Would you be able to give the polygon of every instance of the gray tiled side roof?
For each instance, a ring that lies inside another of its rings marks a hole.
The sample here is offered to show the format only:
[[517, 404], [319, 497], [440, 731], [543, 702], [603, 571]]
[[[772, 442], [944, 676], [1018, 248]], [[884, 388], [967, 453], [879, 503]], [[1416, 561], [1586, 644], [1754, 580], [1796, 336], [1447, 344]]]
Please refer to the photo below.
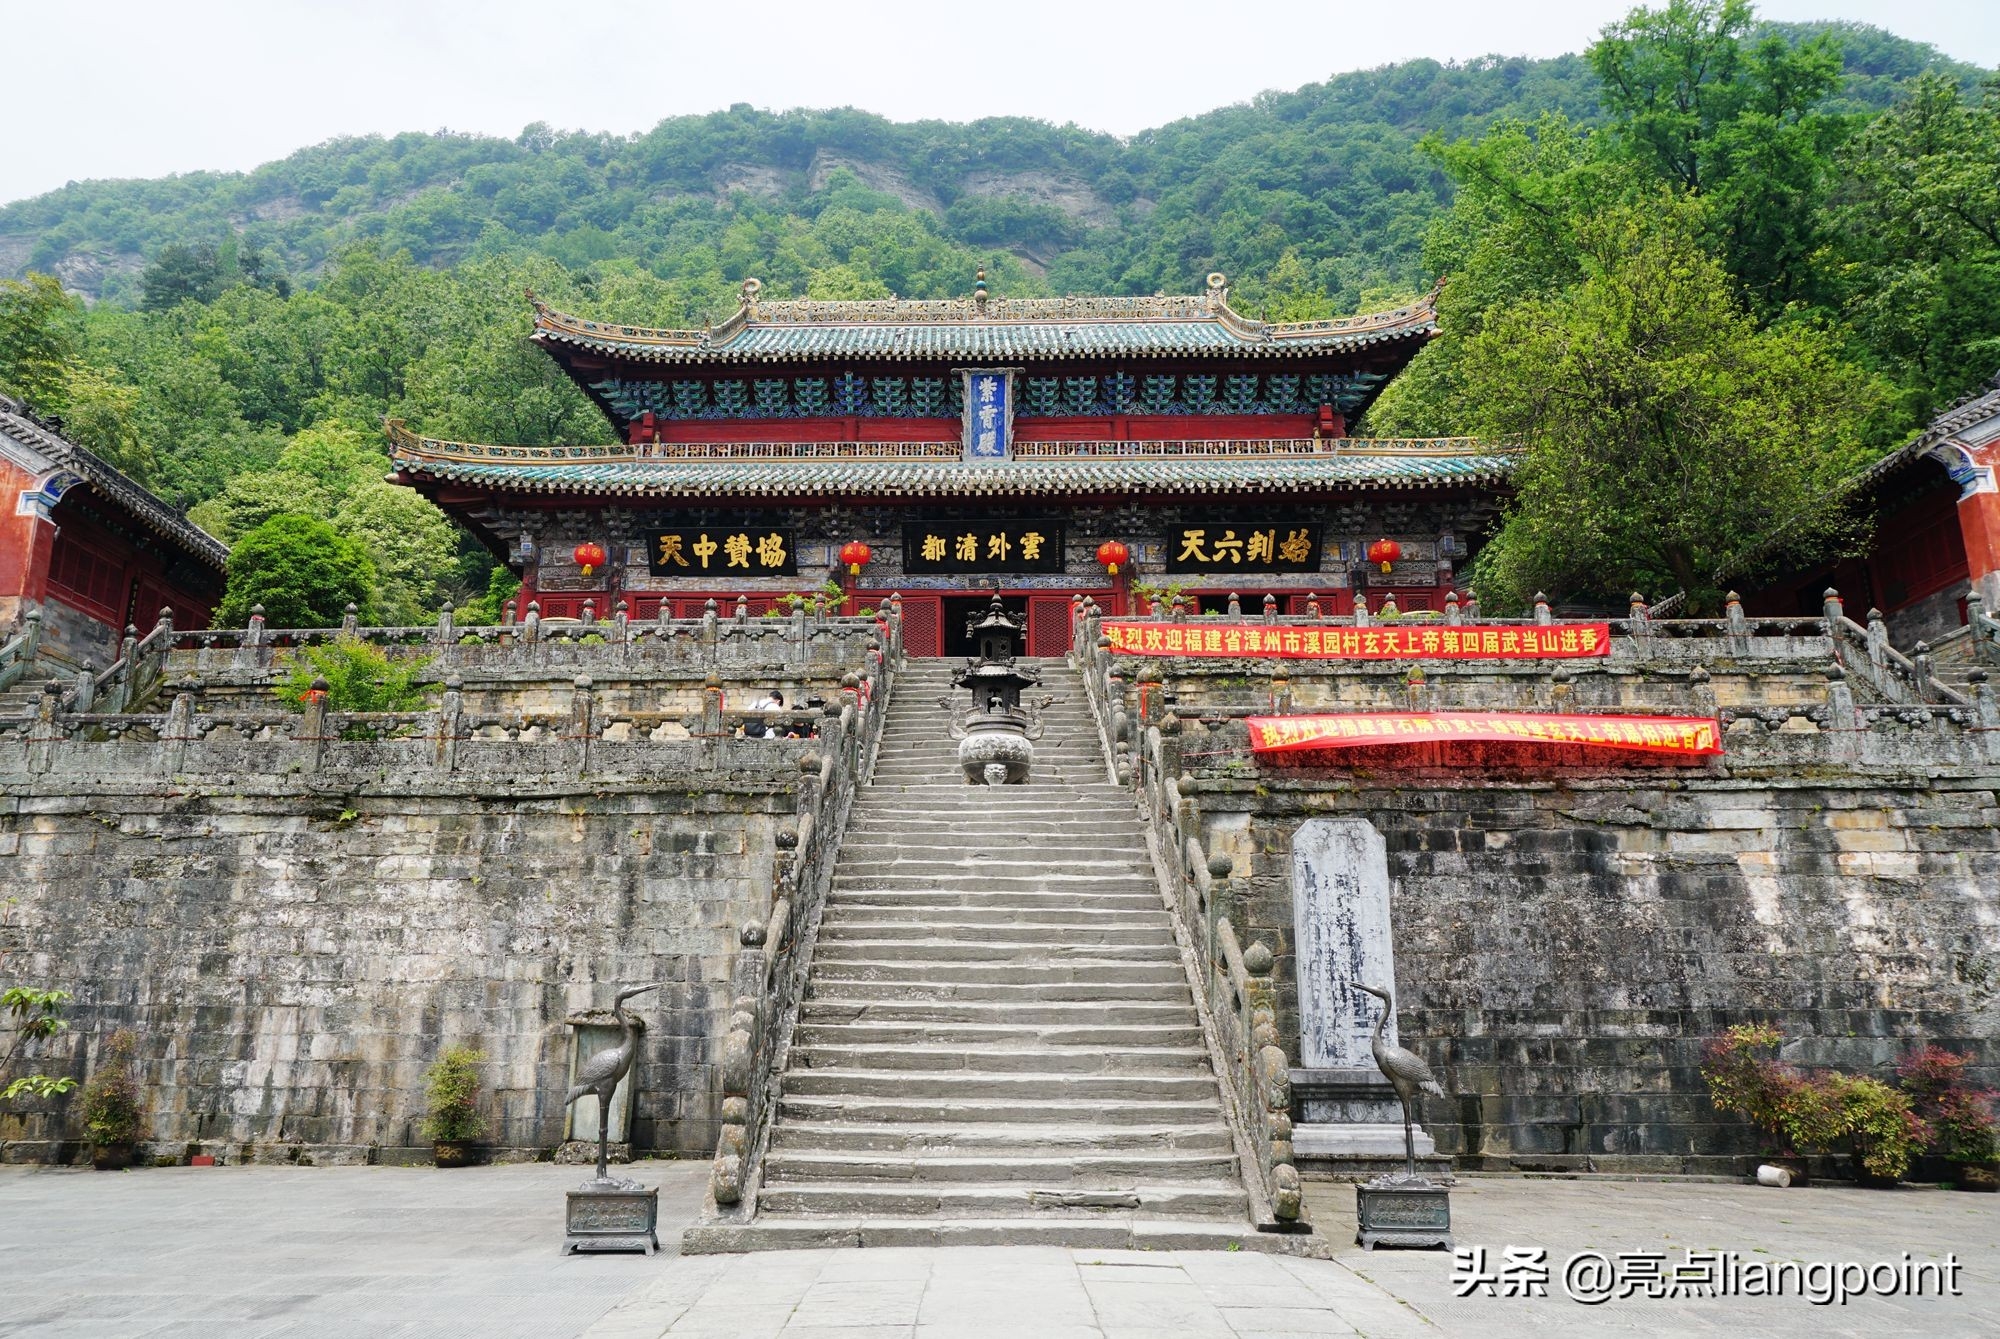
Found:
[[89, 483], [93, 489], [144, 525], [190, 555], [219, 571], [226, 569], [227, 547], [188, 520], [184, 515], [91, 452], [61, 436], [29, 415], [24, 405], [0, 395], [0, 433]]

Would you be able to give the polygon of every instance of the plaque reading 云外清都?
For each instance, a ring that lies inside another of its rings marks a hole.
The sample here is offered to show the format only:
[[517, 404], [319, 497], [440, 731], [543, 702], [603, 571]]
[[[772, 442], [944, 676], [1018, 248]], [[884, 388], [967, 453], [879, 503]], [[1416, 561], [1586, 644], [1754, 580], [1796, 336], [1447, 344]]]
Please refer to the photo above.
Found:
[[1321, 527], [1316, 524], [1262, 524], [1250, 522], [1195, 522], [1168, 528], [1165, 565], [1168, 572], [1244, 572], [1257, 573], [1313, 572], [1319, 570]]
[[1063, 571], [1063, 535], [1061, 525], [1045, 521], [1010, 520], [993, 522], [945, 521], [904, 525], [904, 572], [916, 574], [1059, 573]]
[[791, 531], [782, 529], [713, 527], [694, 527], [652, 531], [649, 535], [649, 570], [653, 576], [738, 575], [792, 576], [797, 574], [796, 556]]

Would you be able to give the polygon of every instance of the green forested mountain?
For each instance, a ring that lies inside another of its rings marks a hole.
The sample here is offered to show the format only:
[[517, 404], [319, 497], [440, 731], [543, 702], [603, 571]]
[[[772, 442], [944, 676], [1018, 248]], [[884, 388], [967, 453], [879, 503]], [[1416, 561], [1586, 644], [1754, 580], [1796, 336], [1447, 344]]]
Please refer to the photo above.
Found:
[[[1370, 288], [1408, 289], [1422, 283], [1422, 231], [1452, 192], [1441, 167], [1416, 147], [1426, 133], [1461, 139], [1498, 119], [1558, 111], [1585, 123], [1598, 117], [1597, 79], [1581, 56], [1543, 60], [1491, 58], [1453, 66], [1426, 59], [1355, 73], [1175, 122], [1127, 140], [1023, 119], [897, 124], [855, 109], [769, 113], [748, 108], [670, 119], [639, 135], [568, 134], [533, 125], [516, 139], [419, 133], [328, 141], [247, 173], [191, 173], [153, 181], [87, 181], [0, 209], [0, 276], [42, 270], [88, 298], [135, 306], [143, 267], [168, 243], [230, 243], [307, 282], [344, 248], [362, 240], [434, 267], [507, 250], [530, 249], [574, 267], [625, 259], [674, 284], [688, 310], [654, 313], [654, 321], [697, 319], [752, 270], [783, 294], [946, 296], [966, 288], [965, 256], [999, 259], [1006, 292], [1185, 291], [1211, 268], [1242, 278], [1238, 293], [1252, 302], [1287, 248], [1297, 249], [1311, 283], [1348, 309]], [[1900, 83], [1929, 68], [1969, 82], [1981, 74], [1925, 46], [1857, 25], [1783, 25], [1788, 38], [1830, 29], [1840, 34], [1848, 81], [1832, 101], [1843, 109], [1885, 106]]]
[[517, 140], [418, 134], [328, 142], [248, 173], [84, 183], [0, 209], [0, 387], [235, 544], [279, 516], [304, 515], [359, 545], [375, 576], [374, 614], [396, 621], [497, 590], [492, 562], [415, 493], [384, 482], [383, 418], [401, 416], [430, 435], [509, 444], [605, 441], [609, 425], [528, 339], [524, 288], [603, 320], [690, 326], [733, 310], [737, 285], [754, 274], [772, 297], [961, 296], [982, 263], [1000, 294], [1193, 292], [1211, 269], [1229, 274], [1235, 305], [1275, 319], [1316, 318], [1387, 303], [1449, 273], [1439, 338], [1358, 425], [1377, 435], [1509, 434], [1534, 447], [1509, 517], [1474, 577], [1495, 599], [1685, 588], [1698, 605], [1775, 515], [1803, 545], [1839, 544], [1856, 531], [1821, 503], [1854, 470], [2000, 367], [2000, 83], [1929, 48], [1857, 24], [1758, 25], [1746, 0], [1667, 0], [1611, 26], [1584, 54], [1548, 60], [1417, 61], [1349, 75], [1170, 124], [1127, 140], [1023, 119], [898, 124], [855, 110], [766, 113], [741, 106], [623, 137], [528, 129]]

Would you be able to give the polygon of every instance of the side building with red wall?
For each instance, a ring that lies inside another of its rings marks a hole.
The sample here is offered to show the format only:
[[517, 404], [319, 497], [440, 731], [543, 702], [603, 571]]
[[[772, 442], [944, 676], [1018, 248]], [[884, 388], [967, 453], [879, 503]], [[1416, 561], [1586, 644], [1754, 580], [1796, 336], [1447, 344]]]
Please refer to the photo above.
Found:
[[171, 609], [176, 627], [205, 627], [222, 592], [227, 551], [221, 543], [118, 470], [31, 415], [21, 403], [0, 396], [0, 559], [0, 625], [10, 643], [29, 626], [31, 612], [39, 617], [34, 662], [45, 670], [71, 669], [87, 663], [102, 669], [114, 660], [125, 628], [150, 632], [163, 608]]
[[1746, 609], [1753, 615], [1819, 614], [1825, 589], [1838, 589], [1850, 617], [1859, 619], [1867, 609], [1879, 609], [1885, 616], [1891, 643], [1905, 651], [1920, 641], [1935, 644], [1969, 622], [1969, 596], [1976, 594], [1989, 615], [2000, 610], [2000, 417], [2000, 377], [1988, 389], [1941, 414], [1919, 435], [1869, 468], [1852, 484], [1856, 503], [1873, 517], [1871, 537], [1861, 554], [1788, 574], [1745, 597]]

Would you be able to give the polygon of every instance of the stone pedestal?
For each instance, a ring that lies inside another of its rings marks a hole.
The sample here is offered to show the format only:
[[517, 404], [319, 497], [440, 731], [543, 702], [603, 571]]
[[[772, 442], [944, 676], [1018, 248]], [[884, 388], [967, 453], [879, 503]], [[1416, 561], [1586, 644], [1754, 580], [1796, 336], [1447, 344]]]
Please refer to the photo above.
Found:
[[593, 1179], [567, 1194], [566, 1232], [563, 1253], [579, 1250], [643, 1250], [649, 1256], [658, 1250], [657, 1225], [657, 1189], [643, 1187], [637, 1182], [614, 1178], [603, 1181]]
[[[1379, 1070], [1354, 1068], [1295, 1068], [1290, 1071], [1293, 1106], [1295, 1163], [1303, 1174], [1339, 1179], [1367, 1180], [1403, 1172], [1405, 1160], [1401, 1107], [1393, 1089]], [[1419, 1125], [1413, 1135], [1420, 1173], [1444, 1180], [1449, 1176], [1450, 1160], [1437, 1154], [1433, 1140]]]
[[1356, 1243], [1371, 1250], [1382, 1244], [1451, 1250], [1449, 1194], [1447, 1187], [1421, 1179], [1414, 1181], [1399, 1178], [1380, 1178], [1356, 1187], [1358, 1225]]

